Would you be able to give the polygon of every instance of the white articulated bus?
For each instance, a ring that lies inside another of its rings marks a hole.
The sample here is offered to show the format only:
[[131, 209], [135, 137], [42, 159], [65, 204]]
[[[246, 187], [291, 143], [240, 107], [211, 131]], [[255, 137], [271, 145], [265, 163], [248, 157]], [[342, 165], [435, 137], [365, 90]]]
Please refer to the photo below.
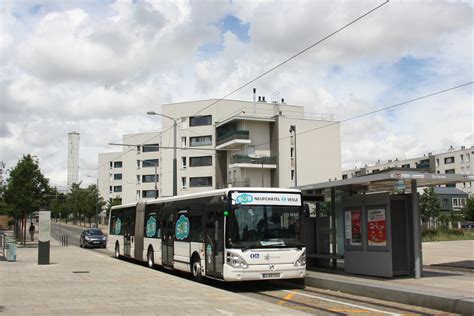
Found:
[[124, 256], [147, 262], [150, 268], [157, 264], [167, 268], [190, 272], [196, 280], [207, 277], [228, 281], [304, 278], [306, 270], [306, 252], [303, 243], [302, 222], [303, 213], [301, 191], [292, 189], [254, 188], [230, 188], [219, 190], [167, 198], [163, 198], [113, 207], [109, 219], [109, 234], [107, 248], [115, 253], [115, 257]]

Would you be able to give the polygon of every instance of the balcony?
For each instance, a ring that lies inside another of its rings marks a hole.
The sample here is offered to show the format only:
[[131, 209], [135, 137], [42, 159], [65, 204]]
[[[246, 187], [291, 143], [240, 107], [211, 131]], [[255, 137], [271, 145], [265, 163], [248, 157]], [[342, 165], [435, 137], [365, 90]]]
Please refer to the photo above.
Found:
[[248, 168], [257, 168], [276, 169], [277, 166], [276, 163], [277, 160], [275, 156], [258, 157], [254, 157], [243, 155], [232, 155], [230, 163], [229, 168], [233, 167]]
[[245, 130], [233, 130], [222, 133], [222, 134], [217, 136], [216, 143], [216, 149], [230, 148], [234, 148], [239, 146], [242, 144], [250, 144], [251, 142], [249, 136], [249, 131]]

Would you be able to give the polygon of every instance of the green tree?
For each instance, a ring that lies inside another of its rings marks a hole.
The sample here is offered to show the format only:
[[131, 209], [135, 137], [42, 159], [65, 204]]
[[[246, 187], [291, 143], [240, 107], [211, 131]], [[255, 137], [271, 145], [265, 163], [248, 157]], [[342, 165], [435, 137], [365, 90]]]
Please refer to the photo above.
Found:
[[21, 160], [17, 164], [10, 172], [4, 194], [5, 201], [12, 210], [10, 215], [17, 221], [22, 221], [22, 232], [21, 237], [25, 244], [26, 238], [26, 228], [28, 216], [34, 212], [39, 211], [41, 207], [49, 205], [50, 194], [51, 190], [48, 180], [41, 172], [37, 162], [33, 160], [32, 156], [28, 154], [23, 156]]
[[467, 199], [465, 207], [463, 209], [463, 215], [464, 215], [466, 220], [469, 221], [474, 221], [474, 197], [471, 197]]
[[436, 219], [439, 215], [440, 211], [440, 204], [439, 199], [432, 186], [428, 188], [425, 188], [420, 200], [420, 204], [422, 220], [428, 224], [428, 228], [431, 229], [431, 225], [432, 221]]

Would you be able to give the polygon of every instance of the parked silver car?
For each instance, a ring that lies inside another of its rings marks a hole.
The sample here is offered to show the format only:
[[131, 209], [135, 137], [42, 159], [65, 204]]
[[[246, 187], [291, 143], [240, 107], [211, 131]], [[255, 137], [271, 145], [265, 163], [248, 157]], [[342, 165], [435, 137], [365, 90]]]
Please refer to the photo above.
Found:
[[95, 228], [93, 229], [89, 229], [85, 230], [81, 233], [80, 240], [80, 247], [82, 247], [86, 248], [91, 247], [106, 248], [107, 242], [107, 238], [100, 229]]

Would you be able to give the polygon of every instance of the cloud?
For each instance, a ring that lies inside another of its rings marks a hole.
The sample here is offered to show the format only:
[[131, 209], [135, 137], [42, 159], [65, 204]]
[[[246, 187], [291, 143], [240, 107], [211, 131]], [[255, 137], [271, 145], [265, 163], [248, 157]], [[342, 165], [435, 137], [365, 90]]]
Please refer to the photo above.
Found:
[[[281, 1], [245, 1], [219, 2], [185, 1], [167, 2], [119, 0], [114, 2], [52, 1], [44, 2], [4, 1], [0, 7], [0, 157], [10, 168], [23, 153], [39, 155], [42, 168], [54, 184], [65, 185], [67, 162], [67, 133], [73, 130], [81, 132], [80, 167], [84, 183], [93, 183], [85, 174], [94, 174], [97, 163], [97, 151], [122, 151], [122, 147], [106, 146], [110, 141], [121, 142], [122, 134], [158, 130], [160, 122], [144, 114], [150, 110], [159, 111], [162, 103], [221, 97], [372, 8], [381, 2], [323, 2], [305, 1], [297, 4]], [[252, 100], [252, 87], [268, 98], [275, 91], [290, 104], [303, 105], [307, 112], [332, 113], [341, 120], [425, 94], [472, 80], [473, 8], [471, 4], [458, 2], [392, 1], [379, 10], [231, 96], [235, 99]], [[343, 168], [350, 168], [377, 160], [410, 157], [456, 145], [472, 145], [473, 139], [472, 88], [463, 89], [341, 124]]]

